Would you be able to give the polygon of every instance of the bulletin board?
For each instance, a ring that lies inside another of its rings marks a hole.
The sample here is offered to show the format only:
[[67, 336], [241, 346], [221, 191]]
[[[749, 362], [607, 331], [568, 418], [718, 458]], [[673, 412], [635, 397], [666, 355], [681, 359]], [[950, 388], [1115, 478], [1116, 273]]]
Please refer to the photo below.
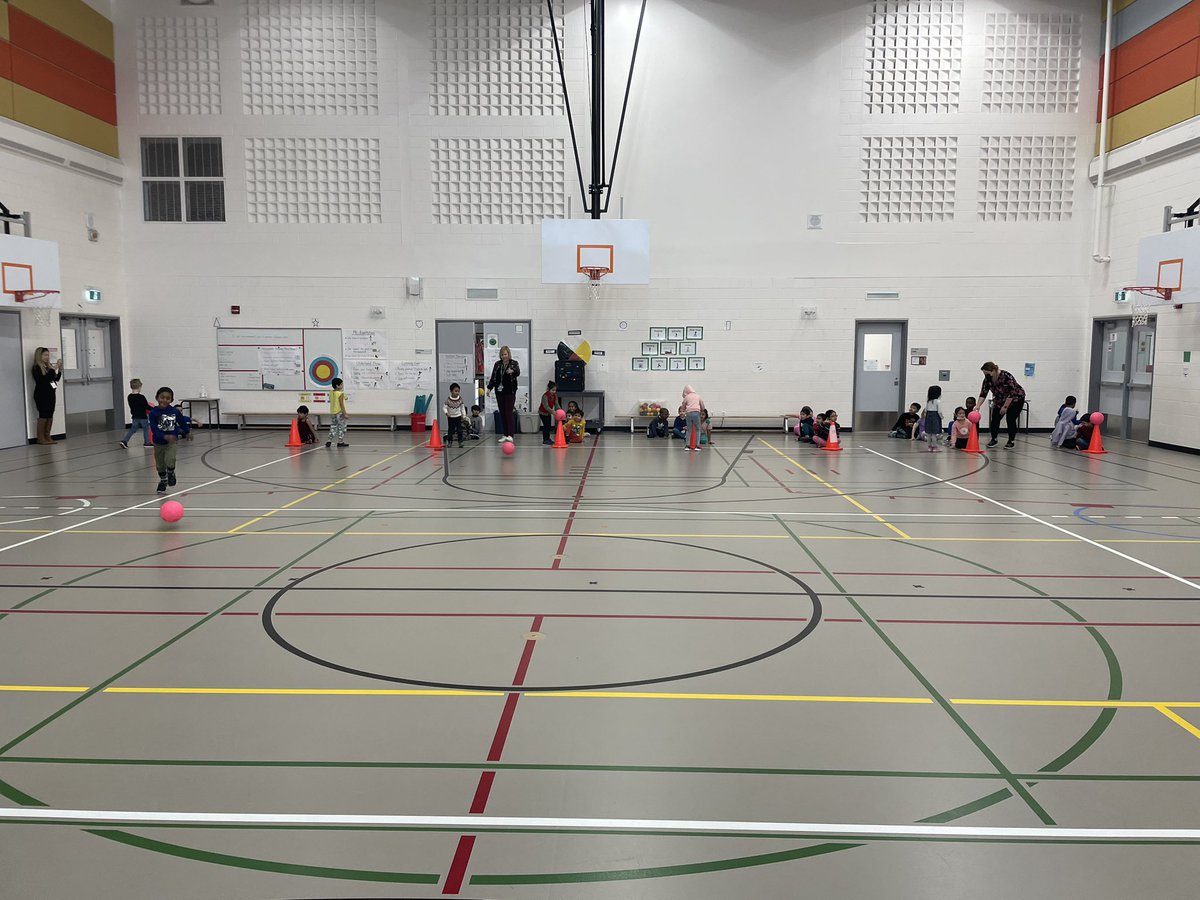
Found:
[[333, 379], [342, 376], [342, 330], [330, 328], [217, 328], [218, 382], [222, 390], [256, 391], [263, 390], [301, 391], [327, 389]]

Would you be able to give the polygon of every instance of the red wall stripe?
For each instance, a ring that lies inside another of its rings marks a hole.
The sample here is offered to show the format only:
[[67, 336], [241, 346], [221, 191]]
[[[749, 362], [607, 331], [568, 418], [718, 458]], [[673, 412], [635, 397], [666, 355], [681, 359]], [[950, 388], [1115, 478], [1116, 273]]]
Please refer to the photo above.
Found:
[[[1110, 97], [1110, 116], [1114, 116], [1163, 92], [1200, 76], [1200, 36], [1126, 75], [1113, 85]], [[1097, 106], [1097, 122], [1101, 112]]]
[[12, 82], [83, 112], [111, 125], [117, 125], [115, 94], [39, 58], [19, 47], [12, 46]]
[[95, 51], [18, 9], [10, 7], [9, 16], [10, 42], [15, 47], [20, 48], [110, 92], [115, 93], [115, 67], [113, 62]]
[[[1200, 50], [1194, 43], [1200, 36], [1200, 0], [1193, 1], [1113, 49], [1111, 62], [1112, 92], [1110, 99], [1110, 115], [1115, 115], [1178, 85], [1200, 74]], [[1096, 118], [1100, 120], [1101, 92], [1104, 80], [1102, 56], [1100, 62], [1101, 70], [1097, 95]]]

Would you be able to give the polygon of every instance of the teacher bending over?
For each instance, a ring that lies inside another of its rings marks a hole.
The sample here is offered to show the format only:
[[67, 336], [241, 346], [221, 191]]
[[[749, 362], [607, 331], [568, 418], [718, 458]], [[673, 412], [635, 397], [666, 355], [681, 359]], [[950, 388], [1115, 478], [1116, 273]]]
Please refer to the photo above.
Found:
[[503, 436], [499, 439], [500, 443], [513, 442], [512, 436], [515, 431], [515, 422], [514, 407], [520, 373], [519, 364], [513, 359], [509, 346], [501, 346], [500, 357], [494, 365], [487, 386], [488, 395], [495, 391], [503, 426]]
[[984, 363], [981, 368], [984, 376], [978, 401], [980, 409], [989, 391], [992, 395], [993, 406], [991, 411], [990, 428], [991, 438], [987, 446], [992, 447], [997, 445], [1001, 418], [1006, 419], [1008, 438], [1005, 449], [1014, 448], [1020, 413], [1024, 406], [1026, 398], [1025, 391], [1010, 372], [1000, 369], [996, 363], [990, 361]]

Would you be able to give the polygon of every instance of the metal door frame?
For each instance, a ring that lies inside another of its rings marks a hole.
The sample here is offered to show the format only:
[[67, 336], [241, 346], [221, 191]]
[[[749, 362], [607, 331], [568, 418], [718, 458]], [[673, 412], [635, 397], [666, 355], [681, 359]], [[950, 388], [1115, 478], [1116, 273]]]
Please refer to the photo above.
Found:
[[905, 408], [904, 401], [906, 394], [908, 347], [908, 330], [909, 320], [890, 318], [855, 319], [851, 353], [853, 363], [852, 380], [851, 428], [838, 430], [853, 431], [858, 427], [857, 397], [858, 391], [859, 360], [857, 347], [860, 325], [883, 325], [900, 326], [900, 363], [898, 367], [898, 395], [901, 406], [896, 415]]
[[[1149, 385], [1131, 385], [1132, 367], [1135, 352], [1134, 335], [1135, 327], [1129, 317], [1093, 318], [1093, 334], [1087, 411], [1099, 410], [1101, 389], [1103, 382], [1104, 335], [1107, 325], [1123, 326], [1127, 337], [1123, 372], [1120, 433], [1111, 432], [1106, 425], [1106, 432], [1115, 438], [1131, 439], [1130, 392], [1134, 390], [1146, 390], [1150, 392], [1149, 412], [1147, 418], [1147, 435], [1152, 427], [1153, 405], [1153, 377]], [[1156, 355], [1158, 350], [1157, 335], [1157, 316], [1152, 313], [1148, 320], [1154, 324]]]
[[[114, 416], [113, 430], [124, 430], [127, 411], [124, 389], [125, 380], [123, 367], [120, 316], [88, 313], [60, 313], [58, 324], [60, 350], [61, 354], [61, 341], [62, 319], [76, 319], [86, 321], [107, 321], [109, 325], [109, 351], [111, 359], [112, 381], [112, 409]], [[65, 391], [68, 387], [64, 374], [63, 385], [64, 389], [63, 404], [64, 429], [66, 429], [66, 414]], [[77, 348], [77, 352], [86, 353], [86, 345]]]

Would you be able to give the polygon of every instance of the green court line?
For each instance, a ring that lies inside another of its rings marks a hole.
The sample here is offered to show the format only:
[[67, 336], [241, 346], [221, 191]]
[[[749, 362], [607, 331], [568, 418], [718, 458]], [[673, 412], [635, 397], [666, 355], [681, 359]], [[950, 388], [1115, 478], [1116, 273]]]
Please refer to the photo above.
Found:
[[31, 807], [48, 807], [49, 805], [29, 795], [12, 785], [0, 779], [0, 795], [22, 806]]
[[[996, 772], [798, 768], [725, 766], [681, 766], [409, 761], [321, 760], [243, 760], [6, 756], [0, 759], [0, 764], [29, 764], [150, 767], [277, 768], [371, 770], [496, 770], [542, 772], [576, 772], [650, 774], [792, 776], [966, 780], [1005, 780], [1005, 776]], [[1200, 774], [1175, 774], [1057, 773], [1040, 771], [1036, 773], [1014, 773], [1014, 777], [1023, 780], [1077, 782], [1146, 782], [1177, 783], [1200, 782]], [[4, 792], [4, 783], [0, 781], [0, 793]]]
[[[0, 761], [9, 750], [23, 742], [79, 705], [101, 692], [107, 687], [214, 619], [251, 594], [253, 590], [247, 590], [237, 594], [234, 598], [193, 623], [149, 652], [111, 676], [100, 682], [27, 730], [16, 738], [0, 746]], [[255, 587], [260, 587], [290, 569], [370, 516], [372, 511], [368, 511], [287, 563], [279, 567], [256, 583]]]
[[1012, 793], [1009, 789], [1005, 788], [952, 809], [917, 820], [920, 824], [945, 824], [990, 807], [1011, 797]]
[[438, 884], [441, 875], [340, 868], [290, 863], [250, 858], [185, 847], [119, 831], [86, 829], [87, 833], [136, 848], [175, 857], [231, 867], [298, 876], [385, 883]]
[[[1021, 797], [1044, 825], [1055, 825], [1054, 820], [958, 712], [911, 661], [879, 625], [850, 594], [846, 592], [845, 599], [925, 689], [935, 701], [959, 727], [964, 734], [1000, 773], [1004, 775], [1010, 789]], [[776, 515], [776, 521], [788, 534], [839, 591], [846, 590], [834, 575], [784, 521]]]

